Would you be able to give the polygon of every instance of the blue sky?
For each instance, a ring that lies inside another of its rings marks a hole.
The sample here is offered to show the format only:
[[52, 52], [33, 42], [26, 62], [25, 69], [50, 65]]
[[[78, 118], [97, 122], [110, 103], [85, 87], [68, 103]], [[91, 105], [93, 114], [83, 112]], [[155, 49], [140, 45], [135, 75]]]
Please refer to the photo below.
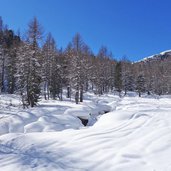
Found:
[[0, 14], [5, 22], [10, 28], [15, 30], [20, 29], [23, 34], [27, 28], [28, 22], [35, 16], [36, 16], [44, 28], [45, 32], [44, 36], [49, 32], [51, 32], [57, 43], [58, 47], [65, 47], [72, 38], [78, 31], [82, 36], [84, 40], [92, 49], [94, 53], [97, 53], [99, 48], [103, 45], [107, 46], [109, 50], [113, 52], [114, 57], [118, 59], [126, 55], [131, 60], [138, 60], [144, 57], [161, 52], [166, 50], [171, 49], [171, 1], [169, 0], [0, 0]]

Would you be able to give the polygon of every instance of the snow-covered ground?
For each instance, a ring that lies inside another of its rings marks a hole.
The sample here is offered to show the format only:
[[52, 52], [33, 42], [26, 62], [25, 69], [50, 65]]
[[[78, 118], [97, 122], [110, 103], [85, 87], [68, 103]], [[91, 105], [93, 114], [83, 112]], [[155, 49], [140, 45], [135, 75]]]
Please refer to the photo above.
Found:
[[[0, 171], [34, 171], [95, 171], [171, 171], [171, 97], [151, 98], [146, 97], [142, 98], [131, 96], [122, 98], [112, 95], [96, 96], [90, 93], [87, 93], [85, 102], [78, 105], [71, 101], [41, 101], [38, 107], [31, 109], [22, 109], [18, 96], [0, 95]], [[78, 117], [85, 119], [89, 119], [88, 126], [84, 127]], [[111, 111], [103, 115], [99, 115], [108, 111]]]

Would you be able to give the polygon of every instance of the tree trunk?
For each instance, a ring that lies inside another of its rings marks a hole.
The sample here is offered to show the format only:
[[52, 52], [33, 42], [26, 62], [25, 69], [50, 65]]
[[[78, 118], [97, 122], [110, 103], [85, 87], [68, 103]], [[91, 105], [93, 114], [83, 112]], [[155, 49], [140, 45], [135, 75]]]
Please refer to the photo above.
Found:
[[86, 85], [85, 91], [87, 92], [89, 87], [88, 81], [87, 80]]
[[5, 71], [4, 73], [5, 69], [5, 57], [3, 55], [2, 64], [2, 73], [1, 82], [2, 80], [1, 85], [1, 92], [4, 92], [5, 91], [4, 82], [4, 77]]
[[94, 84], [92, 83], [91, 89], [93, 92], [94, 88]]
[[63, 98], [63, 83], [61, 78], [60, 92], [60, 99], [62, 102]]
[[139, 97], [141, 97], [141, 92], [139, 90]]
[[71, 89], [69, 85], [67, 88], [67, 98], [70, 98], [71, 96]]
[[47, 99], [46, 92], [47, 88], [46, 90], [47, 85], [45, 81], [44, 86], [44, 97], [46, 101]]
[[75, 101], [77, 105], [79, 101], [79, 93], [80, 92], [76, 91], [75, 96]]
[[80, 91], [80, 102], [83, 102], [83, 86], [81, 84]]
[[50, 93], [49, 87], [49, 83], [48, 81], [47, 90], [47, 97], [49, 101], [50, 96], [49, 92]]
[[126, 96], [127, 92], [126, 88], [125, 91], [124, 96]]

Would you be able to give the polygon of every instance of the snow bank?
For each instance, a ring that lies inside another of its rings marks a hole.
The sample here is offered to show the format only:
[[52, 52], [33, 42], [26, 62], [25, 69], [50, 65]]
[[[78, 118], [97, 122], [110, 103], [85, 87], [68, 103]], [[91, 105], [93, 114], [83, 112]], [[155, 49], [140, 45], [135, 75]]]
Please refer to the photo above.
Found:
[[67, 109], [64, 113], [64, 115], [68, 115], [75, 116], [79, 117], [83, 119], [87, 119], [87, 121], [90, 117], [91, 113], [91, 109], [87, 107], [83, 106], [83, 107], [78, 108], [74, 109], [76, 108]]
[[[148, 98], [128, 97], [120, 98], [111, 95], [101, 96], [102, 97], [92, 96], [92, 100], [88, 97], [84, 103], [77, 105], [71, 102], [42, 102], [38, 108], [22, 111], [18, 111], [13, 108], [1, 110], [1, 130], [5, 131], [11, 127], [11, 131], [23, 128], [17, 128], [17, 125], [24, 125], [23, 130], [26, 133], [8, 133], [0, 136], [0, 170], [11, 171], [15, 170], [20, 171], [26, 170], [43, 171], [51, 170], [56, 171], [103, 171], [107, 169], [109, 171], [171, 171], [171, 164], [170, 160], [171, 154], [171, 99], [168, 97], [158, 98]], [[110, 108], [110, 112], [101, 116], [93, 126], [89, 127], [80, 127], [81, 123], [77, 116], [90, 117], [86, 114], [100, 108], [104, 110], [103, 105]], [[66, 129], [68, 127], [77, 129]]]
[[105, 101], [105, 96], [98, 97], [90, 93], [86, 93], [88, 94], [85, 102], [77, 105], [71, 101], [60, 101], [52, 100], [46, 101], [44, 100], [40, 102], [38, 107], [23, 110], [20, 100], [20, 96], [14, 95], [0, 95], [0, 102], [1, 100], [0, 108], [2, 109], [0, 112], [0, 135], [8, 133], [20, 133], [41, 132], [46, 132], [61, 131], [67, 129], [78, 129], [84, 126], [83, 125], [80, 119], [85, 119], [89, 121], [88, 124], [89, 126], [94, 124], [96, 122], [99, 115], [111, 110], [111, 108], [108, 104], [112, 97]]
[[24, 128], [24, 131], [25, 133], [30, 132], [50, 132], [59, 131], [67, 129], [77, 129], [83, 126], [80, 120], [77, 118], [71, 115], [67, 115], [63, 116], [58, 116], [54, 117], [48, 116], [43, 116], [41, 117], [36, 121], [26, 125]]

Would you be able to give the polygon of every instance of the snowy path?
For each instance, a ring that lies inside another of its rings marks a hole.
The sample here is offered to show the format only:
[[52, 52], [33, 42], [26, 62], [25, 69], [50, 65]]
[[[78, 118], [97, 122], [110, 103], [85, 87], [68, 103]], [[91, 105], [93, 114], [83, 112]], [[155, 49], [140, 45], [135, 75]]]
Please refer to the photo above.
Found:
[[106, 171], [171, 171], [171, 99], [168, 98], [154, 99], [130, 97], [126, 97], [119, 101], [109, 102], [113, 111], [101, 117], [92, 127], [88, 127], [77, 130], [69, 129], [58, 132], [36, 132], [24, 134], [22, 133], [7, 134], [0, 136], [0, 170], [5, 171], [13, 171], [11, 170], [21, 171], [25, 170], [32, 171], [32, 170], [45, 171], [49, 170], [54, 171]]

